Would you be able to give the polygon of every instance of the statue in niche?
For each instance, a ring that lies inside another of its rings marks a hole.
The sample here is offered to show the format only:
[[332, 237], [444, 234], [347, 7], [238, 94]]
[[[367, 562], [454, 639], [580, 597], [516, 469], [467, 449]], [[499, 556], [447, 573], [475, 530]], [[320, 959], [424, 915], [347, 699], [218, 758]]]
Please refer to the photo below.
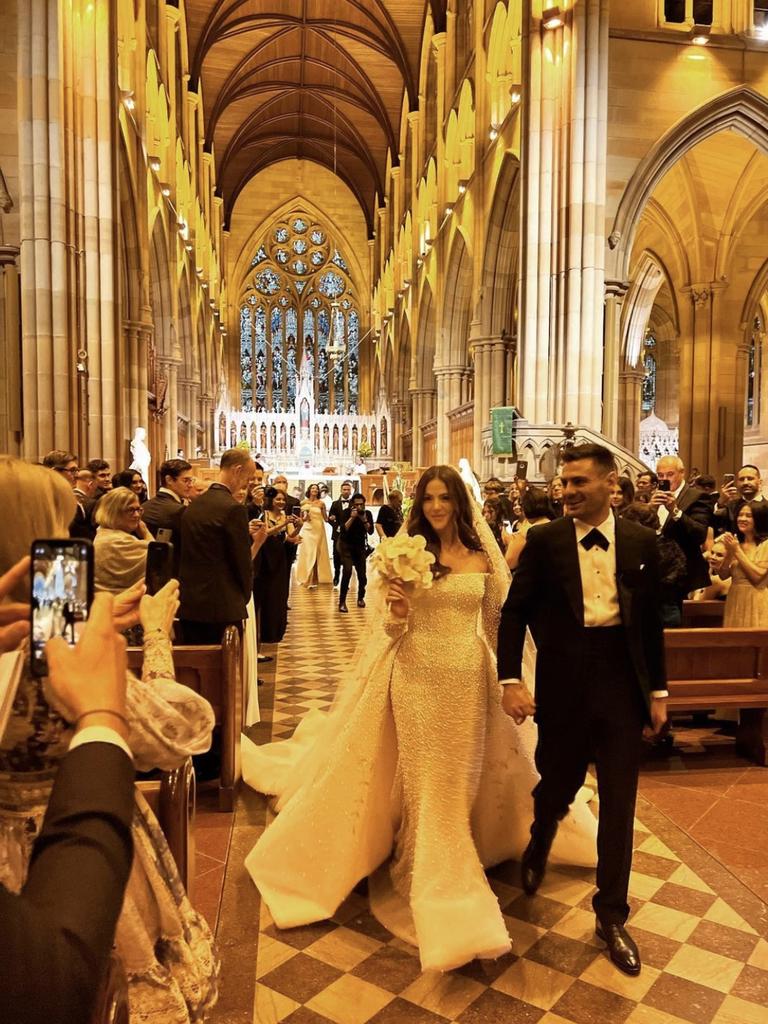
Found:
[[130, 444], [130, 448], [132, 459], [129, 469], [133, 471], [139, 472], [145, 483], [148, 483], [150, 479], [149, 474], [151, 459], [151, 455], [146, 443], [146, 429], [142, 427], [137, 427], [134, 432], [134, 436]]
[[266, 424], [262, 423], [260, 429], [260, 448], [262, 451], [267, 449], [267, 431]]
[[[342, 431], [342, 441], [343, 451], [347, 452], [349, 448], [349, 433], [348, 426], [345, 424]], [[356, 436], [356, 429], [355, 434]]]
[[296, 444], [296, 429], [295, 424], [291, 423], [289, 431], [290, 451], [294, 451]]
[[339, 450], [339, 429], [338, 425], [334, 425], [333, 430], [333, 452], [338, 454]]
[[230, 447], [232, 448], [236, 447], [237, 443], [237, 427], [235, 422], [233, 421], [230, 426]]
[[258, 446], [257, 441], [257, 431], [256, 424], [252, 423], [250, 426], [250, 447], [255, 450]]
[[329, 427], [327, 423], [323, 428], [323, 446], [324, 450], [329, 451], [330, 434]]
[[277, 441], [277, 431], [276, 424], [272, 423], [270, 427], [270, 446], [273, 451], [276, 449]]
[[358, 439], [358, 430], [357, 426], [353, 426], [352, 431], [352, 451], [357, 452], [359, 446]]
[[309, 404], [306, 398], [303, 398], [300, 406], [300, 425], [302, 436], [309, 437], [310, 415], [310, 409]]
[[377, 454], [377, 438], [376, 429], [373, 425], [370, 432], [370, 446], [372, 450], [372, 454], [375, 455]]
[[219, 447], [223, 450], [226, 446], [226, 417], [222, 411], [219, 418]]
[[280, 452], [286, 452], [287, 446], [286, 429], [285, 424], [281, 424], [280, 429]]
[[386, 454], [388, 450], [387, 427], [387, 422], [385, 417], [382, 417], [380, 427], [380, 437], [382, 454]]
[[316, 452], [319, 451], [320, 445], [320, 428], [318, 424], [315, 424], [314, 431], [314, 448]]

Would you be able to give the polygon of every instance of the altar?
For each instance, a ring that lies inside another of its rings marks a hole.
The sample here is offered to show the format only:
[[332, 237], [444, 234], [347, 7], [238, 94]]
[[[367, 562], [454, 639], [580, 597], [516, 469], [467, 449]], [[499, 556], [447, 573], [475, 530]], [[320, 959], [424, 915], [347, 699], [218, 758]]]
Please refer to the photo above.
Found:
[[231, 447], [247, 444], [256, 458], [288, 474], [302, 478], [307, 474], [349, 475], [365, 471], [365, 459], [377, 464], [390, 461], [391, 416], [384, 395], [379, 396], [374, 412], [370, 414], [323, 412], [317, 410], [311, 360], [304, 358], [298, 379], [294, 408], [288, 411], [238, 410], [220, 406], [216, 411], [216, 456]]

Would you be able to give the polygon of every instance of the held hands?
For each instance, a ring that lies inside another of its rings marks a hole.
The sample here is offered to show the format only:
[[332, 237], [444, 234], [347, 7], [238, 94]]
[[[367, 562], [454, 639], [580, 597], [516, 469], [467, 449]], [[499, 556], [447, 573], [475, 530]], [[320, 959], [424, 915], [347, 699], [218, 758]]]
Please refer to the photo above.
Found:
[[146, 524], [142, 519], [139, 523], [138, 529], [139, 537], [144, 540], [151, 541], [155, 540], [153, 536]]
[[411, 603], [404, 583], [399, 580], [391, 581], [387, 590], [386, 601], [395, 617], [404, 620], [409, 616], [411, 608]]
[[[8, 652], [16, 649], [29, 632], [29, 625], [30, 607], [27, 603], [0, 603], [0, 653]], [[26, 577], [29, 571], [30, 559], [27, 555], [18, 562], [0, 578], [0, 602], [10, 595]]]
[[140, 620], [146, 634], [154, 630], [160, 630], [169, 636], [177, 610], [179, 606], [179, 580], [171, 579], [153, 596], [146, 594], [142, 597], [139, 607]]
[[518, 725], [522, 725], [527, 717], [534, 715], [536, 708], [535, 702], [528, 689], [523, 683], [512, 683], [503, 686], [502, 708], [514, 721]]
[[125, 739], [128, 735], [128, 724], [126, 720], [126, 646], [124, 638], [116, 633], [113, 624], [113, 597], [100, 592], [94, 599], [89, 618], [74, 649], [60, 637], [49, 640], [45, 647], [49, 670], [47, 693], [56, 709], [69, 721], [86, 726], [106, 726], [116, 731]]
[[667, 707], [665, 698], [652, 698], [650, 708], [652, 725], [644, 727], [643, 733], [644, 739], [651, 739], [659, 735], [662, 731], [667, 722]]

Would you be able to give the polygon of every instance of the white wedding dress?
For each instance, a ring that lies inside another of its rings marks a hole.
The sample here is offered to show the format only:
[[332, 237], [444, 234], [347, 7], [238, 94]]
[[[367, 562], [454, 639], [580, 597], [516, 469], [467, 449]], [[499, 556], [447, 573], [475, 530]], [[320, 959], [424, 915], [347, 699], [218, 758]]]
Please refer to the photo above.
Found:
[[[290, 740], [259, 747], [243, 737], [243, 777], [254, 789], [278, 796], [279, 813], [247, 857], [246, 866], [279, 928], [289, 928], [329, 918], [361, 878], [368, 877], [372, 912], [396, 935], [418, 946], [423, 969], [450, 970], [478, 957], [495, 958], [512, 948], [502, 912], [483, 869], [520, 856], [528, 840], [532, 813], [531, 791], [538, 778], [533, 759], [537, 729], [530, 720], [518, 728], [502, 709], [494, 652], [500, 611], [510, 576], [486, 525], [476, 523], [493, 572], [446, 575], [415, 597], [410, 615], [404, 623], [389, 616], [383, 601], [370, 620], [381, 624], [366, 638], [330, 713], [311, 712]], [[577, 803], [559, 828], [552, 859], [594, 866], [596, 822], [587, 804]]]
[[303, 508], [308, 510], [309, 516], [302, 528], [296, 567], [296, 582], [305, 587], [316, 584], [332, 584], [332, 578], [326, 529], [322, 509], [315, 505], [304, 505]]

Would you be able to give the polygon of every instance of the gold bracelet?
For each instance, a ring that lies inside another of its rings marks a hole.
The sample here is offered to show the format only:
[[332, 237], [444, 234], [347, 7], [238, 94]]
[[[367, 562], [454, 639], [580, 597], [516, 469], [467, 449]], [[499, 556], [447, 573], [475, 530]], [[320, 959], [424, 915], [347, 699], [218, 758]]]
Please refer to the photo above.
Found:
[[75, 727], [77, 727], [83, 719], [93, 715], [100, 714], [111, 716], [121, 721], [127, 730], [130, 728], [127, 718], [121, 713], [112, 709], [104, 708], [99, 708], [88, 711], [80, 715], [75, 721]]

